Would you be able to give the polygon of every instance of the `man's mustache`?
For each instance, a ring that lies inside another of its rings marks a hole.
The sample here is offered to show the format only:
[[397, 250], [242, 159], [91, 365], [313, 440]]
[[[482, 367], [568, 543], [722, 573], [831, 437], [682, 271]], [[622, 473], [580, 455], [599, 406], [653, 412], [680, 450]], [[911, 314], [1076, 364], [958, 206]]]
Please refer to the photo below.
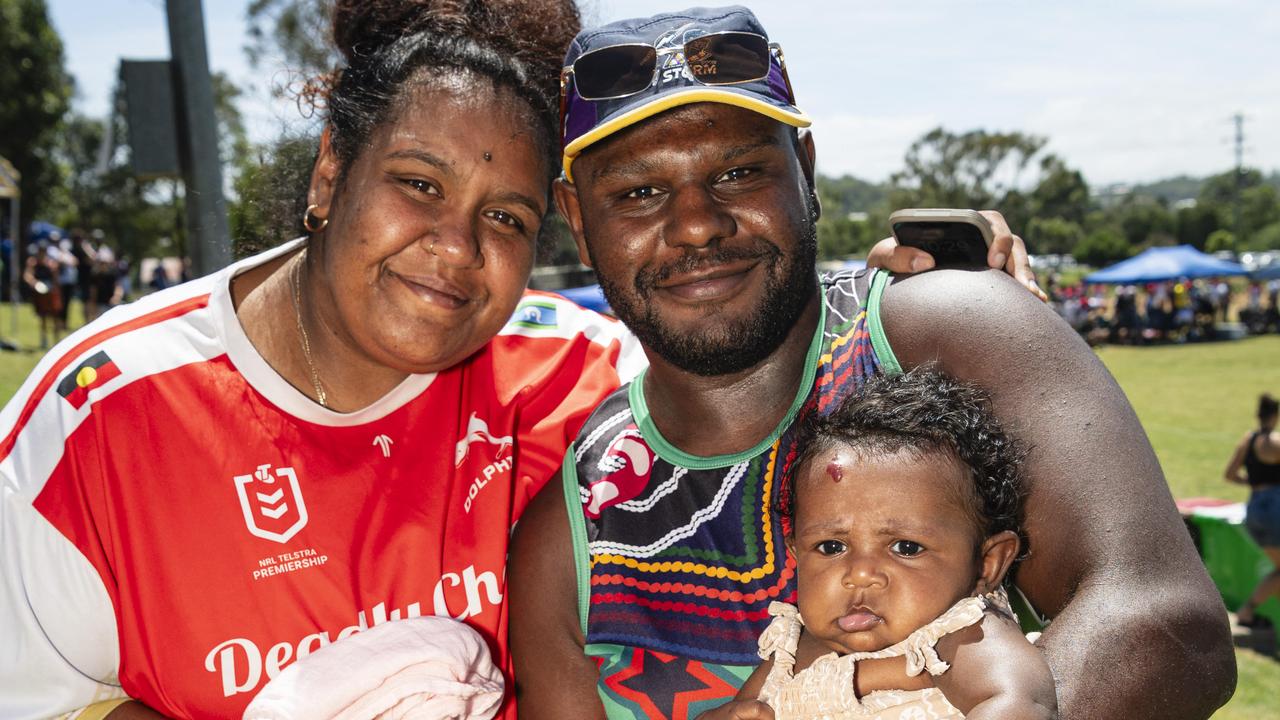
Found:
[[779, 257], [781, 253], [775, 246], [760, 242], [757, 246], [720, 248], [711, 252], [692, 250], [674, 261], [657, 269], [639, 272], [636, 281], [637, 287], [644, 291], [650, 289], [674, 275], [693, 273], [744, 260], [766, 259]]

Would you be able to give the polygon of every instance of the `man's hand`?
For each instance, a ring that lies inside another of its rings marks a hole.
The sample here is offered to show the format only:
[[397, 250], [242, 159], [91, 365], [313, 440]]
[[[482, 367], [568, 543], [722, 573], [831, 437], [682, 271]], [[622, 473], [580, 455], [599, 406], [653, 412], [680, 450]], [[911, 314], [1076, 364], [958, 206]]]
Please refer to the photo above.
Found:
[[[989, 250], [987, 259], [989, 267], [1004, 271], [1042, 300], [1047, 300], [1046, 294], [1040, 289], [1030, 265], [1024, 241], [1012, 232], [1000, 212], [992, 210], [979, 211], [989, 222], [993, 231], [993, 241]], [[899, 245], [895, 238], [889, 237], [878, 242], [869, 253], [867, 259], [868, 266], [886, 269], [896, 274], [904, 275], [926, 271], [934, 267], [935, 262], [931, 255], [920, 249]]]

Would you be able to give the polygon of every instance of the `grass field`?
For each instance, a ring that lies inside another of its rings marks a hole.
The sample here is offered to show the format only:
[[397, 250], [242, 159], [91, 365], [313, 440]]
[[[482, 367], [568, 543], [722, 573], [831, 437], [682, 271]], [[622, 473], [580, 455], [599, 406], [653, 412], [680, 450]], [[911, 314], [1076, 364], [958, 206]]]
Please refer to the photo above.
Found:
[[[1175, 497], [1212, 496], [1241, 500], [1246, 496], [1245, 488], [1222, 481], [1222, 473], [1231, 452], [1244, 433], [1253, 426], [1257, 396], [1265, 390], [1280, 395], [1280, 336], [1267, 336], [1226, 343], [1141, 348], [1102, 347], [1097, 352], [1127, 394], [1147, 432]], [[1241, 720], [1280, 719], [1280, 660], [1246, 649], [1237, 649], [1240, 682], [1233, 700], [1213, 717], [1217, 720]], [[7, 401], [40, 357], [39, 352], [0, 352], [0, 400]], [[0, 309], [0, 337], [15, 340], [22, 347], [33, 348], [37, 343], [35, 319], [24, 305], [19, 315], [18, 334], [12, 334], [9, 308]], [[72, 307], [73, 322], [78, 316], [79, 307]]]

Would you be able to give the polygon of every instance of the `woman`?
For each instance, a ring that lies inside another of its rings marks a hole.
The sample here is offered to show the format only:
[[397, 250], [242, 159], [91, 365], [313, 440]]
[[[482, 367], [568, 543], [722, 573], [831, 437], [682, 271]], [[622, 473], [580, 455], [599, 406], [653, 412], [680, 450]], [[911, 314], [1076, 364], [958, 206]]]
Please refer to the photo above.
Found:
[[32, 300], [35, 312], [39, 320], [41, 344], [41, 348], [47, 348], [50, 335], [56, 341], [58, 337], [57, 320], [60, 315], [63, 303], [60, 287], [57, 282], [58, 272], [58, 263], [50, 256], [48, 247], [42, 243], [37, 245], [34, 253], [28, 256], [22, 277]]
[[1280, 597], [1280, 432], [1276, 431], [1277, 418], [1280, 413], [1280, 403], [1267, 393], [1259, 398], [1257, 415], [1260, 426], [1246, 435], [1238, 445], [1225, 471], [1227, 481], [1248, 485], [1252, 491], [1247, 505], [1246, 528], [1257, 544], [1263, 549], [1273, 566], [1272, 571], [1261, 579], [1250, 596], [1237, 612], [1237, 624], [1252, 628], [1271, 626], [1270, 620], [1256, 614], [1257, 607], [1271, 597]]
[[3, 413], [3, 586], [0, 590], [0, 717], [49, 717], [96, 703], [95, 716], [159, 713], [179, 717], [235, 716], [280, 668], [340, 638], [394, 618], [438, 614], [464, 620], [484, 635], [500, 667], [507, 667], [504, 563], [510, 529], [531, 496], [559, 466], [569, 439], [598, 399], [619, 384], [632, 344], [618, 324], [544, 293], [524, 292], [555, 169], [556, 79], [563, 49], [579, 27], [572, 0], [493, 0], [487, 3], [343, 1], [335, 10], [335, 39], [348, 60], [326, 96], [328, 115], [309, 190], [305, 237], [194, 282], [156, 293], [79, 331], [47, 356]]

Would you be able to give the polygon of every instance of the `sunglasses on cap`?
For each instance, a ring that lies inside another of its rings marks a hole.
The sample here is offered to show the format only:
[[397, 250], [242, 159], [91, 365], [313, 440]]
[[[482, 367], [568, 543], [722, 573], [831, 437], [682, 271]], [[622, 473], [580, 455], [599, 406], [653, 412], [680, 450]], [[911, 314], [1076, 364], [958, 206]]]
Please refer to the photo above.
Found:
[[603, 47], [585, 53], [562, 69], [560, 87], [560, 123], [563, 136], [570, 80], [578, 97], [590, 101], [611, 100], [638, 94], [652, 87], [659, 77], [661, 57], [678, 53], [685, 59], [683, 66], [663, 69], [662, 73], [677, 72], [703, 85], [732, 85], [762, 80], [769, 75], [771, 60], [776, 55], [790, 102], [795, 102], [781, 47], [755, 32], [725, 31], [705, 35], [689, 40], [681, 46], [661, 49], [646, 43], [629, 43]]

